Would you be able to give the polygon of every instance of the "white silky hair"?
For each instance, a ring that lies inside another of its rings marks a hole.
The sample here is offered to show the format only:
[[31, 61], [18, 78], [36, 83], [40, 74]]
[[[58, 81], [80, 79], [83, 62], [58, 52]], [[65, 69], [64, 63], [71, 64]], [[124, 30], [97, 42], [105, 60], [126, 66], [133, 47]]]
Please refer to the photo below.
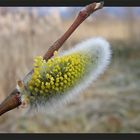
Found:
[[103, 73], [106, 69], [110, 62], [111, 58], [111, 49], [109, 43], [104, 38], [98, 37], [96, 38], [91, 38], [82, 42], [78, 44], [73, 48], [60, 54], [60, 56], [62, 56], [72, 54], [77, 52], [84, 53], [84, 54], [92, 56], [93, 59], [96, 59], [96, 65], [93, 67], [92, 65], [90, 70], [82, 80], [71, 89], [62, 95], [58, 95], [55, 97], [53, 97], [49, 100], [45, 102], [45, 99], [40, 100], [40, 102], [35, 104], [37, 105], [36, 108], [38, 108], [34, 111], [48, 112], [53, 112], [63, 105], [70, 102], [70, 100], [71, 100], [77, 97], [78, 93], [79, 94], [92, 83], [99, 77], [99, 75]]

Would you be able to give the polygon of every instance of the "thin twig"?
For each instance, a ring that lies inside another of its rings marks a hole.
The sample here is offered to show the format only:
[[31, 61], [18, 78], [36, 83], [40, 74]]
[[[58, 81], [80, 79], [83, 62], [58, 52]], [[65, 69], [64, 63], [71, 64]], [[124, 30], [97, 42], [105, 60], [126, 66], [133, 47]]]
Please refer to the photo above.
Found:
[[47, 60], [53, 56], [54, 51], [57, 51], [64, 43], [77, 28], [82, 22], [94, 12], [97, 10], [102, 8], [104, 3], [105, 2], [95, 3], [96, 2], [93, 3], [88, 5], [83, 9], [81, 10], [73, 23], [65, 33], [55, 42], [54, 43], [48, 50], [44, 56], [43, 58], [47, 61]]

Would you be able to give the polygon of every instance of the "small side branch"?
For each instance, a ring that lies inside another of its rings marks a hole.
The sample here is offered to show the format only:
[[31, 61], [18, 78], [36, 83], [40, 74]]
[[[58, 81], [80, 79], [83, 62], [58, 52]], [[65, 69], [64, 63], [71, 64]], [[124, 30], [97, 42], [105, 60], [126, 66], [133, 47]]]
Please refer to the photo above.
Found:
[[88, 5], [83, 9], [81, 10], [73, 23], [63, 35], [55, 42], [54, 43], [48, 50], [45, 54], [43, 58], [47, 61], [49, 59], [53, 56], [54, 51], [57, 51], [64, 43], [77, 28], [85, 19], [91, 15], [91, 14], [99, 9], [103, 8], [104, 2], [100, 2], [98, 3], [94, 2], [94, 3]]

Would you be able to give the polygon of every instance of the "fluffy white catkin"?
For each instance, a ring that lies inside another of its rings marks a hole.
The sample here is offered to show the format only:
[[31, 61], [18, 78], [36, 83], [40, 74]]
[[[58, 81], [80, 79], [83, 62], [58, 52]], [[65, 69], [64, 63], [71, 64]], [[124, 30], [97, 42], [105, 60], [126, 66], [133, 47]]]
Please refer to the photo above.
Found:
[[[63, 105], [68, 102], [73, 98], [76, 98], [78, 94], [80, 94], [82, 90], [83, 90], [86, 88], [96, 80], [105, 70], [109, 64], [111, 59], [111, 49], [109, 43], [104, 39], [100, 37], [96, 38], [91, 38], [80, 43], [73, 48], [60, 54], [59, 55], [58, 57], [70, 56], [77, 53], [84, 56], [85, 56], [87, 62], [88, 59], [88, 63], [85, 65], [85, 69], [84, 72], [79, 80], [72, 86], [65, 91], [65, 90], [61, 93], [63, 94], [55, 94], [55, 97], [54, 95], [49, 97], [50, 98], [46, 100], [43, 96], [41, 98], [41, 94], [39, 100], [37, 99], [35, 99], [33, 104], [32, 106], [36, 108], [39, 111], [44, 111], [48, 112], [48, 110], [56, 109], [60, 106]], [[23, 97], [22, 100], [24, 100], [24, 95], [25, 93], [29, 93], [26, 89], [23, 93]], [[42, 70], [42, 74], [45, 70], [45, 69], [43, 66]]]
[[[101, 38], [93, 38], [89, 39], [80, 43], [73, 48], [63, 53], [62, 55], [66, 55], [71, 54], [77, 52], [83, 52], [94, 57], [92, 58], [95, 59], [96, 57], [97, 62], [96, 66], [91, 67], [90, 71], [84, 78], [81, 82], [72, 89], [69, 91], [64, 95], [53, 99], [45, 105], [49, 106], [47, 107], [52, 107], [52, 106], [56, 108], [58, 105], [62, 105], [65, 103], [66, 103], [73, 99], [71, 98], [76, 98], [77, 94], [80, 94], [82, 90], [83, 90], [86, 88], [94, 81], [99, 77], [99, 75], [103, 73], [109, 64], [110, 63], [111, 55], [111, 49], [109, 44], [105, 39]], [[45, 108], [43, 108], [47, 106], [44, 106], [42, 109], [43, 110], [45, 110]], [[38, 110], [40, 110], [41, 109], [40, 106]]]

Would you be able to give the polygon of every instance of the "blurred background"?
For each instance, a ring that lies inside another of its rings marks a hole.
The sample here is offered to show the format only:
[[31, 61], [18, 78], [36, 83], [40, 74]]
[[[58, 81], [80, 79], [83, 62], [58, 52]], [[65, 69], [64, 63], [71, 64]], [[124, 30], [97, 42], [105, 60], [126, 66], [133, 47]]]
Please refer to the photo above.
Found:
[[[140, 55], [140, 8], [126, 7], [104, 7], [104, 8], [91, 15], [72, 35], [63, 46], [60, 51], [65, 50], [86, 39], [99, 36], [103, 37], [109, 41], [112, 47], [113, 56], [111, 64], [104, 74], [99, 77], [95, 82], [74, 100], [70, 103], [60, 108], [52, 114], [37, 113], [33, 115], [23, 115], [23, 109], [16, 109], [7, 113], [0, 117], [0, 132], [4, 132], [13, 133], [11, 132], [26, 133], [31, 132], [36, 133], [40, 132], [44, 133], [63, 132], [81, 133], [88, 132], [95, 133], [108, 132], [115, 132], [120, 133], [129, 132], [131, 133], [140, 132]], [[22, 79], [29, 71], [32, 67], [33, 59], [36, 55], [43, 55], [46, 51], [66, 30], [71, 24], [73, 22], [81, 7], [23, 7], [0, 7], [0, 102], [15, 88], [17, 80]]]

